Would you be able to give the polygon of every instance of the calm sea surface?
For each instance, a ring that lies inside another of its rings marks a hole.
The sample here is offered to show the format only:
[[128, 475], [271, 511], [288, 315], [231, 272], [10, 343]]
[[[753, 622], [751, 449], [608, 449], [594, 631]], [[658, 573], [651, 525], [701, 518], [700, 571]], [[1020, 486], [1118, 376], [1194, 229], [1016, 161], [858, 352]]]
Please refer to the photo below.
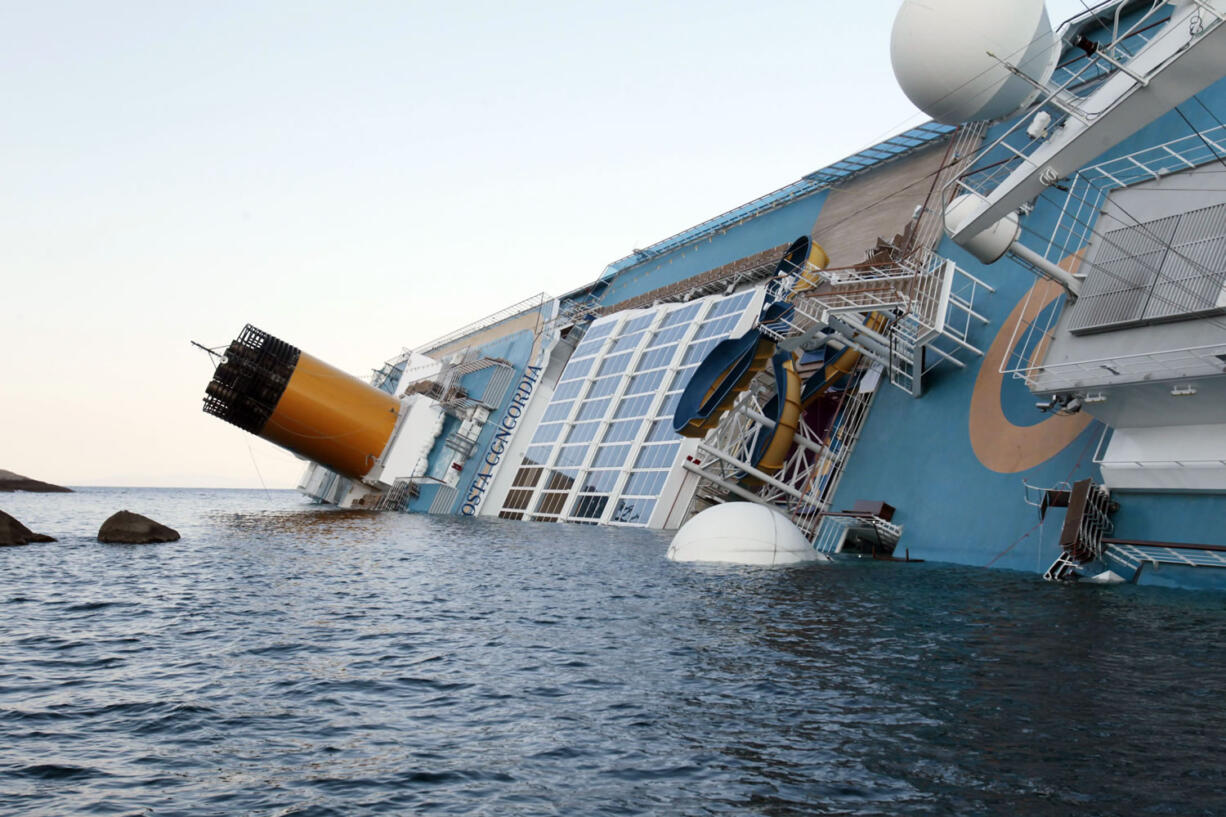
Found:
[[[1052, 586], [1025, 574], [921, 564], [838, 564], [783, 570], [675, 565], [663, 559], [668, 538], [648, 532], [319, 510], [289, 492], [87, 489], [72, 495], [0, 495], [0, 507], [59, 543], [0, 550], [0, 813], [7, 815], [340, 815], [411, 814], [550, 815], [854, 814], [859, 815], [1218, 815], [1226, 813], [1226, 596], [1150, 589]], [[105, 546], [93, 540], [101, 520], [121, 507], [148, 514], [180, 530], [182, 542], [150, 546]]]

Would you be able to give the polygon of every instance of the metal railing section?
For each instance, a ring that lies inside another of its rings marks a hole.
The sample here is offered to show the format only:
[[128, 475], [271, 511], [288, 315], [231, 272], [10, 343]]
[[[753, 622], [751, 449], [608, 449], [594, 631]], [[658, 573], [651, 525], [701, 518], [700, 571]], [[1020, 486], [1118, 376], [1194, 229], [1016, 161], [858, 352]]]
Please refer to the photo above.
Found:
[[[1120, 13], [1126, 4], [1121, 2], [1117, 7], [1110, 39], [1100, 48], [1116, 62], [1125, 62], [1133, 57], [1136, 52], [1150, 41], [1158, 28], [1169, 20], [1169, 14], [1155, 19], [1154, 11], [1158, 11], [1164, 3], [1158, 0], [1142, 21], [1131, 24], [1122, 36], [1119, 31]], [[1058, 65], [1053, 73], [1052, 82], [1061, 86], [1068, 85], [1077, 96], [1085, 96], [1103, 80], [1116, 70], [1113, 63], [1103, 59], [1096, 60], [1083, 52]]]
[[[975, 298], [982, 292], [993, 293], [994, 288], [933, 251], [921, 247], [907, 256], [887, 262], [824, 270], [808, 263], [795, 275], [778, 278], [768, 286], [768, 293], [777, 300], [792, 300], [794, 308], [787, 316], [759, 326], [762, 332], [779, 343], [791, 338], [811, 338], [830, 323], [832, 316], [839, 316], [872, 343], [858, 343], [854, 337], [848, 340], [887, 368], [892, 384], [917, 397], [921, 392], [922, 375], [944, 362], [965, 368], [959, 356], [966, 353], [981, 357], [982, 351], [968, 341], [974, 321], [984, 325], [990, 321], [974, 309]], [[876, 312], [892, 316], [884, 335], [867, 327], [863, 313]], [[928, 364], [921, 369], [924, 348], [934, 352]], [[798, 292], [799, 285], [810, 287]]]
[[850, 528], [870, 526], [875, 529], [882, 542], [897, 543], [902, 535], [903, 527], [870, 514], [840, 513], [823, 513], [820, 518], [814, 540], [814, 549], [828, 555], [836, 553], [844, 541], [846, 533]]
[[[1106, 77], [1121, 72], [1133, 77], [1135, 83], [1141, 84], [1145, 79], [1129, 74], [1126, 61], [1155, 37], [1162, 36], [1164, 29], [1154, 27], [1154, 14], [1164, 3], [1156, 3], [1150, 10], [1092, 53], [1065, 63], [1052, 77], [1047, 86], [1038, 86], [1033, 79], [1027, 78], [1043, 92], [1040, 101], [1032, 106], [1032, 110], [1046, 109], [1052, 113], [1052, 120], [1045, 130], [1049, 132], [1058, 129], [1070, 116], [1088, 122], [1097, 115], [1080, 109], [1081, 97], [1096, 88]], [[1032, 118], [1024, 115], [994, 141], [979, 152], [980, 168], [965, 175], [954, 183], [960, 190], [985, 197], [1023, 164], [1032, 164], [1030, 154], [1047, 139], [1045, 133], [1035, 137], [1026, 133]]]
[[[1020, 365], [1041, 356], [1044, 350], [1040, 347], [1034, 355], [1014, 355], [1017, 362], [1011, 365], [1008, 359], [1002, 363], [1001, 371], [1023, 380], [1033, 390], [1049, 390], [1057, 391], [1074, 388], [1099, 387], [1153, 380], [1166, 381], [1196, 378], [1221, 374], [1226, 366], [1226, 343], [1048, 364]], [[1037, 330], [1029, 329], [1026, 337], [1037, 335]]]
[[534, 309], [538, 309], [553, 298], [544, 291], [495, 312], [471, 323], [414, 348], [413, 351], [424, 353], [446, 345], [454, 341], [492, 326], [503, 321]]
[[1160, 179], [1175, 172], [1196, 168], [1218, 160], [1226, 155], [1226, 126], [1219, 126], [1083, 168], [1068, 181], [1068, 190], [1044, 254], [1047, 259], [1057, 263], [1088, 245], [1099, 213], [1103, 210], [1107, 196], [1114, 190]]
[[1103, 556], [1118, 562], [1137, 572], [1145, 565], [1156, 566], [1163, 564], [1180, 566], [1226, 568], [1226, 552], [1219, 550], [1198, 548], [1194, 546], [1177, 546], [1158, 544], [1138, 544], [1122, 542], [1111, 542], [1106, 544]]

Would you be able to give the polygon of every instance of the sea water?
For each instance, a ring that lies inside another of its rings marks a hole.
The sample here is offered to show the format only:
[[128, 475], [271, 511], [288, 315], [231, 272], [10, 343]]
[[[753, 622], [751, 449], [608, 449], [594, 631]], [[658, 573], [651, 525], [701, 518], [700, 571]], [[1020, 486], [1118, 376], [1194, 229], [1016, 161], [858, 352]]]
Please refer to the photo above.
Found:
[[[0, 495], [0, 507], [58, 543], [0, 550], [0, 813], [15, 815], [599, 815], [1226, 814], [1226, 596], [1205, 593], [1047, 584], [1032, 575], [934, 564], [849, 563], [778, 569], [683, 565], [666, 561], [667, 536], [636, 530], [326, 510], [287, 492], [125, 489], [86, 489], [66, 495]], [[182, 541], [148, 546], [100, 545], [94, 538], [102, 519], [124, 507], [178, 528]]]

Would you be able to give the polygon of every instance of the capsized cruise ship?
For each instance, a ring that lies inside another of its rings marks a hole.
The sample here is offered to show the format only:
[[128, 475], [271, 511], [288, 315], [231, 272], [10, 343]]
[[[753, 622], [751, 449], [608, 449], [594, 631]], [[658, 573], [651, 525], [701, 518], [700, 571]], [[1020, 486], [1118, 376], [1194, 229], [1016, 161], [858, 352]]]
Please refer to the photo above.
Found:
[[1040, 0], [906, 0], [894, 24], [891, 56], [903, 91], [932, 119], [610, 264], [595, 280], [557, 298], [541, 294], [390, 358], [365, 382], [249, 325], [226, 350], [207, 389], [204, 410], [309, 459], [299, 489], [319, 501], [349, 507], [673, 530], [707, 507], [733, 501], [757, 503], [788, 517], [823, 555], [921, 559], [1033, 571], [1048, 577], [1226, 589], [1226, 0], [1110, 1], [1053, 27]]

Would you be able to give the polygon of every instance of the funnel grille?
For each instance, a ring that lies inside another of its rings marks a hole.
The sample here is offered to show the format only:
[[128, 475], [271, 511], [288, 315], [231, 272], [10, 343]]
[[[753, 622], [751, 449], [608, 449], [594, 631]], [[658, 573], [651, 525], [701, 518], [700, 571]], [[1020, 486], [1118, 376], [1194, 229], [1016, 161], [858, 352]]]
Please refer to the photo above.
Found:
[[299, 359], [299, 349], [249, 324], [230, 345], [206, 389], [203, 411], [254, 434], [259, 434], [282, 396]]

